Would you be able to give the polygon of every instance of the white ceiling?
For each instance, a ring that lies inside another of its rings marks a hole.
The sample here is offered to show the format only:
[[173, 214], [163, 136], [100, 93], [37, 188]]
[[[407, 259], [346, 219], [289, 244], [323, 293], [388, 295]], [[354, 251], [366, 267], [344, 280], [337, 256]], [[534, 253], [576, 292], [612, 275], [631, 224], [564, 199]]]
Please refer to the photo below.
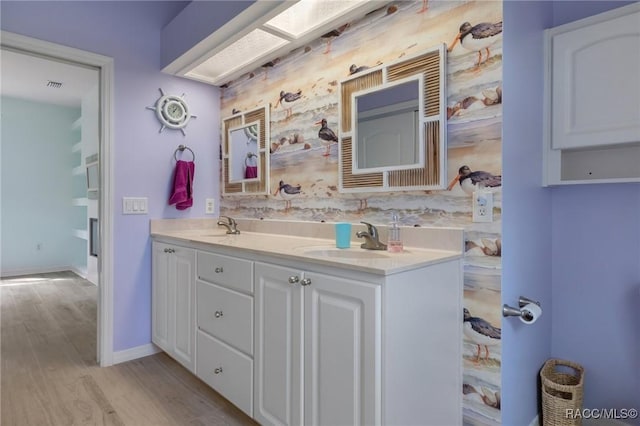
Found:
[[[0, 95], [65, 106], [79, 107], [83, 96], [99, 82], [99, 75], [97, 70], [33, 56], [4, 49], [0, 49]], [[61, 88], [46, 87], [49, 81], [64, 83]]]

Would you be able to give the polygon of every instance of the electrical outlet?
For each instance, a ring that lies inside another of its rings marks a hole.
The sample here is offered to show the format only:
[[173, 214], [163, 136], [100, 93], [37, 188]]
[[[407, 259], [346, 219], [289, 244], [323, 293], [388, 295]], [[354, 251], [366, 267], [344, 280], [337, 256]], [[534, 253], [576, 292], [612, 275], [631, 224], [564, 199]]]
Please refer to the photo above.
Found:
[[492, 192], [481, 190], [483, 191], [475, 191], [473, 194], [473, 222], [480, 222], [489, 223], [493, 222], [493, 194]]
[[205, 214], [214, 214], [215, 208], [215, 200], [211, 198], [207, 198], [205, 202]]

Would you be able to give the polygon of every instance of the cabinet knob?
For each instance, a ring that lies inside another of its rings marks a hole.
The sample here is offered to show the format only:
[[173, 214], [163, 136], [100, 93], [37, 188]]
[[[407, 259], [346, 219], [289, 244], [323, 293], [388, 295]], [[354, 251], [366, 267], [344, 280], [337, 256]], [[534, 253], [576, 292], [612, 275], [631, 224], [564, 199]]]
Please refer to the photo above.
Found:
[[223, 317], [223, 311], [215, 311], [214, 315], [216, 319], [217, 318]]
[[303, 286], [307, 286], [311, 284], [311, 279], [307, 278], [300, 280], [300, 284]]
[[219, 368], [214, 369], [214, 374], [221, 374], [223, 371], [222, 367], [217, 367]]
[[299, 277], [297, 276], [290, 276], [288, 280], [288, 281], [290, 284], [294, 284], [299, 282]]
[[216, 267], [214, 270], [215, 273], [222, 273], [223, 271], [223, 267]]

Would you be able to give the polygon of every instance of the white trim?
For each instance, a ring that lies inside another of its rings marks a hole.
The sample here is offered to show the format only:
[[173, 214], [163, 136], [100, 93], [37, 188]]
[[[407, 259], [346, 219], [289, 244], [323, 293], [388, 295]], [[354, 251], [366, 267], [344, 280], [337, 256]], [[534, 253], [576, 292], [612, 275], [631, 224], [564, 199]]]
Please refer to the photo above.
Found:
[[15, 277], [25, 275], [40, 274], [61, 272], [68, 271], [72, 271], [77, 273], [71, 265], [62, 265], [64, 266], [59, 266], [41, 267], [21, 269], [7, 270], [3, 270], [0, 277], [2, 279]]
[[112, 118], [114, 78], [114, 67], [113, 58], [13, 33], [2, 31], [0, 35], [0, 41], [2, 46], [45, 57], [54, 58], [91, 66], [99, 68], [100, 88], [100, 165], [102, 187], [100, 193], [100, 239], [101, 243], [99, 265], [98, 318], [97, 342], [98, 352], [98, 360], [101, 366], [108, 366], [113, 364], [113, 211], [113, 195], [114, 179], [112, 155], [113, 137], [113, 122]]
[[540, 426], [539, 413], [529, 424], [528, 426]]
[[112, 357], [113, 364], [117, 364], [133, 360], [155, 354], [161, 352], [161, 349], [152, 343], [142, 345], [113, 353], [113, 359]]

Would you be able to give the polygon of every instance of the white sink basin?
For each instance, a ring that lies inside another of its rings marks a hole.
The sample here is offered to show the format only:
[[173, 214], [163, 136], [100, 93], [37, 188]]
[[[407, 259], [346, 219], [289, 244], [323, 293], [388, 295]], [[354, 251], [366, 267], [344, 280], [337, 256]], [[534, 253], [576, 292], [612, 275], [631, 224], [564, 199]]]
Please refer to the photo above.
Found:
[[383, 251], [377, 251], [361, 249], [349, 249], [327, 248], [311, 248], [303, 251], [306, 256], [329, 258], [359, 259], [365, 259], [386, 258], [389, 256]]

